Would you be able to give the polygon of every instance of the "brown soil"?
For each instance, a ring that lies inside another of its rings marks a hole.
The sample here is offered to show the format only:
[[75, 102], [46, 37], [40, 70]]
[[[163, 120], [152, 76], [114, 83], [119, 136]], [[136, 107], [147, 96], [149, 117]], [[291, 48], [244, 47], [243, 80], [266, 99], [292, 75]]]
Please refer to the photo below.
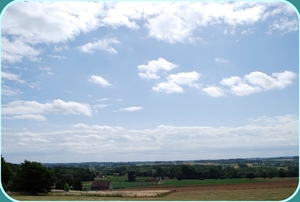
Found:
[[297, 188], [295, 187], [299, 186], [297, 181], [265, 181], [267, 182], [248, 183], [238, 184], [234, 184], [214, 185], [208, 185], [188, 186], [183, 186], [179, 187], [173, 186], [169, 187], [165, 186], [157, 187], [142, 187], [127, 189], [125, 190], [132, 190], [130, 191], [137, 190], [162, 190], [162, 189], [166, 190], [170, 190], [178, 192], [179, 191], [188, 191], [209, 190], [232, 190], [251, 189], [255, 189], [272, 188], [293, 187]]

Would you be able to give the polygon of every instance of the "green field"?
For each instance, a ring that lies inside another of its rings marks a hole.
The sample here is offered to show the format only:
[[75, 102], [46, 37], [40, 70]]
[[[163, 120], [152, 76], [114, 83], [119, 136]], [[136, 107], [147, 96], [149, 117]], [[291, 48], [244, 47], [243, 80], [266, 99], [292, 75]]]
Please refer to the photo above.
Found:
[[[136, 182], [129, 182], [127, 181], [127, 177], [123, 176], [119, 177], [113, 177], [101, 179], [97, 179], [95, 180], [111, 181], [113, 184], [113, 189], [128, 188], [142, 187], [149, 186], [157, 186], [161, 187], [172, 186], [188, 186], [209, 185], [214, 185], [229, 184], [250, 183], [262, 182], [271, 181], [275, 179], [270, 179], [256, 178], [251, 180], [238, 178], [236, 179], [220, 179], [214, 180], [216, 179], [195, 180], [185, 180], [185, 179], [180, 181], [176, 179], [170, 180], [171, 179], [166, 180], [162, 180], [161, 184], [145, 182], [145, 180], [148, 178], [144, 177], [138, 177], [136, 178]], [[83, 182], [83, 186], [86, 187], [86, 190], [90, 190], [91, 185], [93, 181], [89, 181], [87, 182]]]

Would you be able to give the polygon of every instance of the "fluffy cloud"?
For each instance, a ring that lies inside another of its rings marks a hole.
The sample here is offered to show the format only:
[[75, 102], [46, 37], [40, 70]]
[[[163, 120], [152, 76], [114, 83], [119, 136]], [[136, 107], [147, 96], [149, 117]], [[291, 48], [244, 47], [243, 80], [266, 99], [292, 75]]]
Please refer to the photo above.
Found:
[[200, 88], [200, 84], [196, 83], [196, 81], [198, 81], [201, 76], [201, 74], [195, 71], [191, 71], [193, 72], [181, 72], [177, 74], [172, 74], [167, 77], [166, 76], [167, 82], [162, 82], [157, 85], [157, 86], [152, 88], [153, 91], [162, 92], [169, 93], [167, 94], [174, 93], [183, 93], [184, 91], [182, 87], [179, 85], [187, 85], [190, 87]]
[[157, 79], [161, 77], [157, 74], [164, 71], [169, 71], [177, 67], [177, 65], [172, 63], [168, 61], [163, 58], [158, 58], [160, 59], [156, 60], [149, 61], [147, 65], [145, 65], [143, 64], [138, 66], [138, 70], [140, 71], [139, 76], [140, 78], [145, 79]]
[[11, 102], [2, 106], [2, 113], [4, 119], [24, 119], [37, 120], [44, 121], [45, 119], [46, 118], [39, 114], [43, 114], [49, 113], [62, 114], [73, 114], [90, 116], [92, 115], [92, 111], [89, 105], [75, 102], [71, 101], [67, 102], [57, 99], [58, 100], [54, 100], [51, 102], [45, 103], [43, 104], [36, 101], [26, 101], [20, 100]]
[[164, 82], [160, 83], [155, 87], [152, 88], [153, 91], [162, 92], [169, 93], [167, 94], [176, 93], [182, 93], [184, 92], [182, 88], [180, 86], [173, 82]]
[[168, 82], [177, 83], [175, 84], [182, 85], [189, 85], [190, 87], [194, 87], [198, 88], [198, 84], [194, 83], [197, 81], [198, 81], [201, 76], [201, 74], [195, 71], [191, 71], [193, 72], [183, 72], [176, 74], [172, 74], [167, 77]]
[[105, 80], [105, 79], [100, 76], [92, 75], [89, 80], [90, 82], [94, 82], [93, 83], [102, 85], [103, 87], [110, 86], [111, 86], [111, 84]]
[[113, 44], [117, 44], [120, 42], [114, 38], [106, 38], [108, 39], [99, 40], [93, 43], [88, 43], [79, 47], [79, 50], [86, 53], [93, 53], [95, 49], [96, 50], [103, 50], [108, 52], [109, 53], [113, 54], [117, 54], [117, 51], [109, 45]]
[[255, 71], [249, 74], [244, 77], [246, 81], [255, 86], [259, 86], [265, 90], [270, 90], [276, 88], [281, 89], [286, 87], [287, 86], [292, 84], [292, 80], [295, 79], [296, 75], [294, 72], [286, 71], [279, 73], [272, 73], [272, 77], [264, 73]]
[[[275, 20], [270, 24], [268, 34], [276, 30], [283, 34], [296, 31], [298, 30], [298, 21], [296, 13], [293, 8], [286, 3], [220, 2], [119, 2], [39, 2], [14, 2], [3, 12], [2, 23], [2, 61], [10, 63], [20, 62], [25, 58], [35, 61], [39, 60], [39, 57], [44, 51], [39, 49], [35, 45], [44, 44], [65, 47], [64, 43], [75, 38], [82, 33], [86, 33], [104, 26], [110, 28], [116, 29], [123, 26], [133, 30], [146, 29], [147, 35], [149, 37], [172, 44], [177, 43], [193, 43], [202, 38], [199, 32], [204, 27], [222, 23], [234, 33], [238, 26], [250, 25], [270, 18], [272, 19], [277, 15], [281, 14], [284, 16], [279, 20]], [[109, 45], [112, 43], [117, 43], [117, 41], [99, 41], [94, 43], [89, 43], [79, 48], [83, 51], [91, 52], [97, 49], [104, 50], [115, 54], [116, 50]], [[140, 75], [148, 78], [155, 75]]]
[[145, 26], [148, 28], [149, 32], [149, 36], [154, 38], [158, 40], [165, 41], [172, 44], [172, 43], [183, 42], [184, 42], [190, 38], [191, 32], [192, 29], [190, 24], [183, 19], [179, 17], [174, 13], [171, 14], [167, 12], [164, 13], [148, 20], [148, 22]]
[[264, 73], [256, 71], [257, 72], [251, 72], [250, 74], [246, 75], [242, 78], [235, 76], [229, 78], [225, 78], [220, 81], [221, 84], [230, 87], [230, 90], [234, 95], [241, 96], [249, 95], [257, 92], [275, 89], [281, 89], [287, 87], [287, 86], [292, 84], [292, 82], [296, 77], [296, 73], [290, 71], [286, 71], [278, 73], [272, 73], [272, 77]]
[[8, 7], [3, 14], [2, 23], [2, 36], [14, 36], [10, 42], [6, 37], [2, 37], [2, 60], [10, 63], [19, 62], [25, 57], [36, 61], [39, 54], [40, 56], [41, 51], [34, 47], [36, 44], [45, 43], [49, 44], [54, 43], [62, 43], [67, 41], [73, 39], [81, 33], [85, 33], [91, 31], [99, 26], [99, 17], [103, 12], [103, 5], [96, 2], [58, 2], [15, 2]]
[[222, 88], [213, 86], [208, 86], [210, 87], [203, 88], [202, 91], [206, 93], [208, 95], [212, 97], [220, 97], [225, 95], [225, 91]]

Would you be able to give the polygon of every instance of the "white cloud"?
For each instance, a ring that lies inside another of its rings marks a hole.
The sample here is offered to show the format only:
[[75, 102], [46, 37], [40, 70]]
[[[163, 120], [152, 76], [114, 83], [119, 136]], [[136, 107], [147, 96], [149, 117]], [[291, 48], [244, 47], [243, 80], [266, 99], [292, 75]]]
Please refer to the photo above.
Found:
[[185, 91], [180, 86], [175, 83], [171, 82], [164, 82], [160, 83], [155, 87], [152, 88], [153, 91], [162, 92], [164, 92], [169, 94], [174, 93], [182, 93]]
[[147, 65], [145, 65], [143, 64], [138, 66], [138, 70], [140, 71], [139, 76], [143, 79], [157, 79], [161, 77], [158, 75], [156, 75], [162, 71], [169, 71], [177, 67], [177, 65], [170, 62], [169, 62], [163, 58], [158, 58], [160, 59], [156, 60], [149, 61]]
[[45, 103], [43, 104], [36, 101], [25, 101], [21, 100], [15, 101], [10, 102], [7, 104], [2, 105], [2, 112], [3, 118], [10, 119], [23, 119], [40, 120], [45, 120], [45, 118], [39, 114], [53, 113], [60, 114], [73, 114], [90, 116], [92, 115], [92, 111], [89, 105], [75, 102], [71, 101], [67, 102], [57, 99], [58, 100], [54, 100], [51, 102]]
[[[99, 25], [99, 20], [98, 18], [103, 12], [102, 4], [95, 2], [26, 2], [15, 2], [8, 7], [3, 13], [2, 20], [2, 44], [2, 59], [3, 61], [12, 63], [19, 62], [25, 57], [33, 61], [36, 61], [41, 53], [42, 52], [33, 46], [42, 43], [50, 44], [53, 43], [62, 43], [67, 41], [73, 39], [81, 33], [85, 33], [97, 28]], [[13, 36], [13, 41], [9, 41], [5, 36]]]
[[234, 76], [229, 78], [224, 78], [219, 82], [223, 85], [232, 86], [237, 84], [243, 81], [242, 80], [241, 78], [237, 76]]
[[[119, 155], [130, 157], [121, 160], [126, 161], [131, 161], [144, 159], [151, 160], [180, 160], [208, 158], [234, 158], [260, 156], [272, 156], [275, 152], [277, 156], [284, 155], [293, 155], [298, 152], [299, 143], [298, 130], [299, 123], [297, 115], [287, 115], [272, 117], [265, 116], [261, 117], [255, 117], [249, 120], [248, 124], [240, 125], [236, 127], [215, 127], [199, 125], [197, 126], [183, 126], [161, 125], [152, 129], [136, 130], [125, 129], [119, 126], [95, 125], [89, 125], [82, 123], [75, 124], [63, 130], [58, 130], [50, 132], [32, 131], [18, 131], [2, 130], [2, 144], [5, 148], [7, 156], [14, 153], [19, 153], [18, 157], [22, 160], [28, 157], [28, 152], [42, 152], [48, 154], [41, 157], [44, 162], [52, 161], [57, 163], [57, 155], [60, 154], [60, 161], [68, 162], [72, 156], [72, 161], [93, 160], [98, 157], [90, 148], [92, 144], [96, 144], [103, 156], [109, 156], [110, 161], [119, 161]], [[73, 159], [80, 153], [81, 159]], [[199, 158], [199, 153], [204, 155]], [[167, 155], [168, 159], [163, 158]], [[166, 155], [161, 156], [162, 153]]]
[[273, 73], [272, 75], [273, 77], [267, 75], [267, 74], [260, 72], [256, 71], [249, 74], [244, 77], [250, 84], [261, 87], [262, 88], [265, 90], [270, 90], [276, 88], [281, 89], [286, 87], [287, 86], [292, 84], [292, 80], [296, 77], [296, 74], [293, 72], [287, 71], [279, 73]]
[[103, 50], [108, 52], [109, 53], [113, 54], [117, 54], [117, 51], [109, 45], [113, 44], [117, 44], [120, 42], [114, 38], [106, 38], [106, 39], [95, 41], [97, 42], [92, 43], [88, 43], [79, 47], [79, 50], [86, 53], [92, 53], [96, 50]]
[[170, 82], [175, 83], [179, 85], [189, 85], [190, 87], [194, 87], [199, 88], [199, 84], [195, 83], [195, 81], [198, 81], [201, 76], [201, 74], [195, 71], [191, 71], [193, 72], [181, 72], [177, 74], [172, 74], [167, 77], [168, 82]]
[[93, 83], [102, 85], [103, 87], [110, 86], [111, 86], [111, 84], [105, 80], [105, 79], [100, 76], [92, 75], [89, 80], [90, 82], [94, 82]]
[[88, 32], [98, 27], [99, 23], [98, 17], [101, 15], [103, 9], [103, 5], [96, 2], [74, 2], [70, 3], [66, 2], [15, 2], [8, 7], [3, 14], [2, 34], [7, 35], [14, 35], [21, 39], [26, 43], [30, 44], [47, 43], [54, 43], [65, 42], [73, 38], [83, 32]]
[[231, 87], [231, 91], [234, 95], [241, 96], [246, 96], [254, 93], [259, 92], [262, 90], [260, 87], [256, 86], [252, 86], [248, 84], [244, 83], [240, 83]]
[[[232, 34], [238, 26], [251, 25], [269, 19], [273, 20], [279, 14], [283, 16], [280, 20], [276, 20], [270, 23], [269, 33], [276, 30], [283, 34], [298, 31], [298, 22], [295, 10], [285, 2], [276, 3], [270, 2], [257, 3], [249, 2], [135, 2], [50, 2], [15, 2], [8, 7], [3, 13], [2, 19], [2, 61], [10, 63], [22, 62], [23, 58], [27, 58], [33, 61], [38, 61], [43, 50], [38, 49], [36, 45], [43, 44], [53, 44], [55, 51], [67, 50], [68, 48], [65, 43], [77, 37], [82, 33], [86, 33], [104, 26], [110, 28], [116, 29], [123, 26], [133, 30], [146, 29], [148, 37], [169, 43], [193, 43], [200, 39], [203, 41], [201, 34], [203, 28], [217, 24], [224, 24]], [[97, 49], [109, 51], [109, 53], [116, 54], [116, 50], [109, 45], [112, 43], [117, 43], [117, 41], [105, 41], [101, 40], [94, 43], [89, 43], [81, 47], [81, 51], [92, 52]], [[155, 75], [141, 73], [141, 77], [151, 78]]]
[[143, 107], [137, 106], [131, 106], [133, 107], [122, 108], [118, 111], [130, 111], [128, 112], [138, 111], [143, 109]]
[[264, 73], [256, 71], [257, 72], [251, 72], [250, 74], [246, 75], [242, 78], [235, 76], [228, 78], [224, 78], [219, 82], [223, 85], [230, 87], [230, 90], [234, 95], [241, 96], [249, 95], [257, 92], [275, 89], [281, 89], [287, 87], [287, 86], [292, 84], [292, 82], [296, 77], [296, 73], [290, 71], [286, 71], [278, 73], [272, 73], [272, 77]]
[[279, 19], [281, 20], [277, 20], [270, 25], [269, 26], [269, 31], [266, 33], [270, 34], [274, 31], [278, 31], [282, 33], [282, 34], [286, 34], [292, 32], [298, 31], [299, 21], [296, 19], [292, 19], [292, 20], [286, 17], [282, 18]]
[[165, 78], [168, 79], [166, 80], [168, 81], [159, 83], [157, 86], [152, 88], [153, 91], [168, 93], [168, 94], [175, 93], [183, 93], [184, 91], [182, 87], [179, 85], [188, 85], [189, 87], [200, 88], [200, 84], [196, 83], [195, 83], [201, 76], [201, 74], [195, 71], [191, 71], [193, 72], [181, 72], [176, 74], [172, 74]]
[[26, 82], [19, 78], [22, 76], [10, 73], [2, 72], [1, 73], [1, 78], [4, 79], [5, 79], [18, 82], [19, 83], [26, 83]]
[[219, 87], [211, 86], [204, 88], [201, 90], [203, 91], [208, 95], [212, 97], [219, 97], [224, 96], [226, 95], [224, 90]]
[[44, 116], [39, 114], [19, 114], [21, 115], [16, 115], [9, 117], [5, 117], [2, 119], [7, 119], [11, 120], [18, 119], [23, 119], [35, 121], [45, 121], [48, 119]]
[[191, 36], [191, 28], [189, 23], [185, 21], [177, 15], [173, 13], [164, 12], [164, 13], [148, 20], [148, 22], [145, 26], [148, 28], [149, 32], [149, 36], [154, 38], [158, 40], [165, 41], [172, 44], [175, 43], [180, 42], [184, 42], [190, 38]]
[[13, 41], [9, 41], [5, 36], [2, 36], [1, 39], [1, 47], [2, 51], [1, 56], [2, 61], [5, 62], [12, 63], [21, 62], [24, 57], [25, 57], [31, 60], [32, 61], [36, 61], [38, 60], [38, 56], [41, 52], [40, 50], [36, 49], [29, 45], [23, 42], [22, 40], [18, 39], [14, 39]]

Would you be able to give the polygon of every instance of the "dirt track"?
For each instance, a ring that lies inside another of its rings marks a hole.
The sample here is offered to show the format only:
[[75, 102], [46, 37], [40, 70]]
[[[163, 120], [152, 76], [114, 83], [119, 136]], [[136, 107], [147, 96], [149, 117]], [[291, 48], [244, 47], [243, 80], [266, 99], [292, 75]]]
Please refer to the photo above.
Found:
[[253, 189], [272, 188], [293, 187], [297, 187], [299, 182], [295, 181], [267, 181], [265, 182], [250, 183], [236, 184], [215, 185], [206, 185], [192, 186], [188, 186], [174, 187], [176, 186], [169, 187], [165, 186], [153, 187], [141, 187], [137, 188], [127, 189], [125, 190], [159, 190], [164, 189], [164, 190], [185, 191], [190, 191], [195, 190], [193, 191], [200, 190], [230, 190], [249, 189]]

